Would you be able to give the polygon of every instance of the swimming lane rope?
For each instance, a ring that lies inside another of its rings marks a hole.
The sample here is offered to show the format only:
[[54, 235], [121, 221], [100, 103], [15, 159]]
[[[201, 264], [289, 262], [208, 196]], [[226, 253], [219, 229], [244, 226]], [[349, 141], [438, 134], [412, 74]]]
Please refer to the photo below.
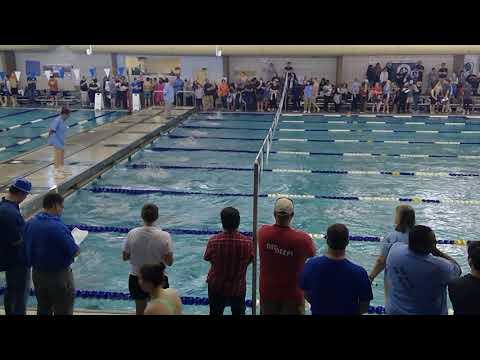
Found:
[[[480, 200], [472, 199], [473, 200], [451, 199], [426, 199], [418, 197], [391, 197], [385, 196], [381, 197], [377, 196], [346, 196], [324, 195], [302, 194], [265, 193], [258, 196], [262, 198], [271, 198], [286, 197], [300, 199], [318, 199], [331, 200], [354, 201], [381, 202], [401, 202], [424, 203], [441, 204], [446, 203], [468, 205], [480, 205]], [[117, 193], [133, 195], [140, 195], [156, 193], [161, 195], [184, 196], [199, 195], [206, 196], [229, 197], [253, 197], [252, 193], [234, 193], [212, 192], [190, 191], [171, 190], [165, 189], [151, 188], [114, 187], [110, 186], [100, 187], [93, 187], [81, 190], [97, 193]]]

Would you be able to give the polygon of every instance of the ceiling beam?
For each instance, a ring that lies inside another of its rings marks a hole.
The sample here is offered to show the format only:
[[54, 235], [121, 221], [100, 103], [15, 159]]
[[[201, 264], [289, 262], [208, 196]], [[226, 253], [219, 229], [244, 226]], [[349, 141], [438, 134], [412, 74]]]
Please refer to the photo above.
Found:
[[[480, 54], [480, 45], [219, 45], [222, 50], [222, 56], [325, 56], [358, 55], [364, 56], [373, 55], [419, 55]], [[121, 54], [150, 55], [170, 55], [177, 56], [181, 55], [202, 56], [215, 56], [215, 51], [216, 45], [93, 45], [94, 52], [103, 53], [115, 52]], [[84, 52], [89, 45], [67, 45], [71, 50], [77, 52]]]

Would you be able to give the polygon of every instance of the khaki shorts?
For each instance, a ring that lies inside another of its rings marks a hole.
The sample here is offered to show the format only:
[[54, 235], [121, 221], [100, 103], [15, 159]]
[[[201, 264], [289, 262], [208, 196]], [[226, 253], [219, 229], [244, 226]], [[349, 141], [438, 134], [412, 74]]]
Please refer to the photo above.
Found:
[[213, 96], [209, 95], [207, 95], [203, 97], [203, 105], [204, 109], [211, 109], [213, 106]]
[[296, 303], [280, 301], [275, 301], [264, 299], [260, 299], [260, 311], [261, 315], [305, 315], [305, 302], [300, 303]]

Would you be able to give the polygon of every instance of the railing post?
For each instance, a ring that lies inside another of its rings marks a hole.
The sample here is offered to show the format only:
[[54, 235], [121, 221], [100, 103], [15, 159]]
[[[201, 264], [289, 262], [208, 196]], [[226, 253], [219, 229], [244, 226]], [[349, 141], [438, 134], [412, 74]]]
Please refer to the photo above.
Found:
[[254, 171], [254, 175], [253, 179], [254, 183], [253, 200], [253, 226], [252, 224], [253, 243], [254, 255], [252, 265], [252, 316], [257, 314], [256, 302], [257, 302], [256, 290], [257, 286], [257, 264], [258, 242], [257, 235], [258, 213], [258, 205], [259, 183], [259, 162], [255, 160], [253, 169]]

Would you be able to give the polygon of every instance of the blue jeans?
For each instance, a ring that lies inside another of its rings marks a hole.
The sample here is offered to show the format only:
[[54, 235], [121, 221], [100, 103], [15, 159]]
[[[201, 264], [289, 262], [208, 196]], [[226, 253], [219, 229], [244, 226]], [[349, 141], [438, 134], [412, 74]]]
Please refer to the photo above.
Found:
[[26, 306], [30, 290], [31, 276], [31, 269], [21, 266], [15, 266], [6, 271], [6, 288], [4, 298], [5, 315], [26, 315]]

